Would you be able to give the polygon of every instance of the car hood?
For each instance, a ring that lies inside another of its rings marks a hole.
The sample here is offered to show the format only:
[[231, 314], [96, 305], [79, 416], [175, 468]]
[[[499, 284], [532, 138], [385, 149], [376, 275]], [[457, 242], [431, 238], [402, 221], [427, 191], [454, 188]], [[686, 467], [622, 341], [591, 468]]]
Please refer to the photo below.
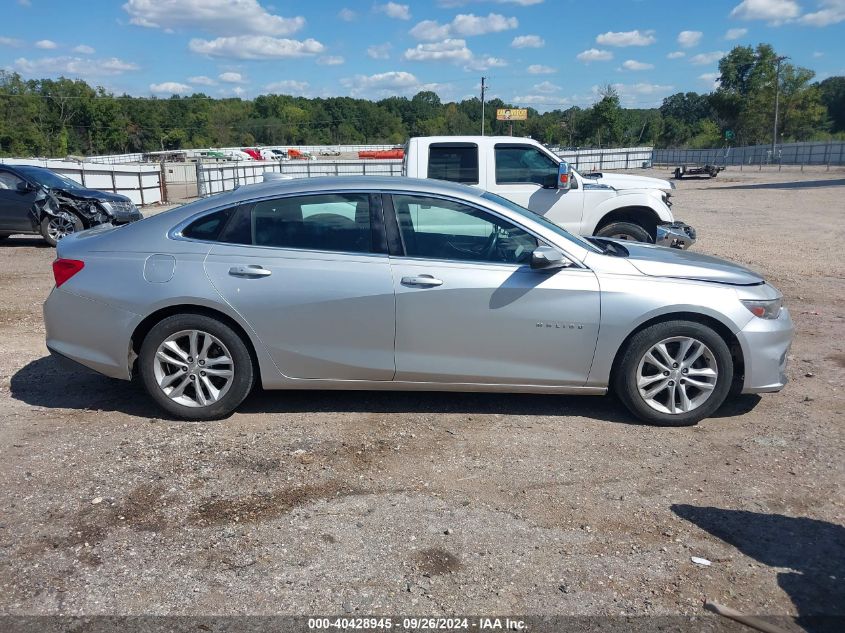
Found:
[[635, 189], [656, 189], [667, 190], [674, 189], [673, 184], [667, 180], [649, 177], [625, 174], [602, 172], [597, 172], [595, 179], [591, 175], [583, 174], [584, 178], [589, 182], [594, 182], [597, 184], [608, 185], [618, 190]]
[[84, 188], [74, 189], [68, 189], [53, 187], [49, 191], [60, 193], [74, 199], [96, 200], [103, 202], [130, 202], [130, 199], [126, 196], [119, 194], [97, 190]]
[[641, 273], [648, 276], [697, 280], [734, 285], [757, 285], [765, 282], [758, 273], [730, 261], [690, 251], [625, 241], [620, 243], [628, 253], [627, 260]]

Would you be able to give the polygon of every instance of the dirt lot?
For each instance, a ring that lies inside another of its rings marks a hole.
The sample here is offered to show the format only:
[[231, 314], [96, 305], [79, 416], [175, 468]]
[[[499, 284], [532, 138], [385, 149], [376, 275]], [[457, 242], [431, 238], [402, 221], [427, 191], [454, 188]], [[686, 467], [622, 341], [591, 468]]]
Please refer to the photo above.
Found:
[[[698, 251], [727, 257], [761, 271], [785, 294], [798, 330], [789, 365], [790, 384], [781, 394], [739, 398], [695, 428], [669, 429], [637, 425], [613, 398], [391, 393], [258, 393], [226, 422], [203, 424], [163, 421], [138, 386], [100, 377], [62, 373], [47, 356], [40, 308], [52, 285], [51, 250], [34, 239], [16, 238], [0, 248], [0, 562], [0, 614], [460, 614], [699, 615], [706, 596], [751, 614], [799, 616], [845, 613], [845, 449], [843, 386], [845, 372], [845, 170], [762, 172], [733, 170], [713, 180], [684, 180], [674, 194], [675, 212], [699, 230]], [[695, 566], [692, 555], [710, 559], [710, 567]]]

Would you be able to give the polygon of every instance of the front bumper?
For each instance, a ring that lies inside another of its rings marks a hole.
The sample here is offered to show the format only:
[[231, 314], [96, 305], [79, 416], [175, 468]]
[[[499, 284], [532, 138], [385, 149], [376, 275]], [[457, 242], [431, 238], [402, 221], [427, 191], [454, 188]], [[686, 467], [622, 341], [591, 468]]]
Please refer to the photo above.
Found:
[[743, 351], [745, 371], [742, 393], [763, 393], [780, 391], [787, 382], [786, 369], [788, 352], [794, 337], [794, 327], [788, 309], [784, 307], [777, 319], [768, 319], [754, 318], [737, 334]]
[[696, 242], [696, 232], [693, 227], [683, 222], [677, 221], [670, 223], [658, 224], [656, 228], [655, 244], [659, 246], [663, 246], [682, 249], [686, 249]]

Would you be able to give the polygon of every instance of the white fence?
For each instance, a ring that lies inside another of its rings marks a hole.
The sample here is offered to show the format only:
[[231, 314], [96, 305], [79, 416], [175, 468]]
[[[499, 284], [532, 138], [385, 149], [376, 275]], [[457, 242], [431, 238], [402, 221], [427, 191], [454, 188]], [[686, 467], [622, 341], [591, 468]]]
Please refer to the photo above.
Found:
[[47, 159], [25, 159], [7, 158], [0, 159], [0, 163], [15, 165], [34, 165], [44, 167], [69, 178], [87, 188], [113, 192], [127, 196], [136, 204], [141, 205], [162, 202], [160, 178], [161, 177], [160, 165], [109, 165]]
[[295, 161], [275, 162], [197, 163], [197, 188], [200, 196], [204, 196], [231, 190], [240, 185], [262, 182], [264, 173], [273, 172], [296, 178], [323, 176], [363, 175], [401, 176], [402, 160], [370, 160], [320, 161], [299, 160]]
[[650, 167], [654, 148], [646, 146], [638, 147], [602, 149], [588, 148], [565, 149], [557, 148], [551, 148], [556, 154], [580, 171], [588, 172], [593, 171], [626, 169]]

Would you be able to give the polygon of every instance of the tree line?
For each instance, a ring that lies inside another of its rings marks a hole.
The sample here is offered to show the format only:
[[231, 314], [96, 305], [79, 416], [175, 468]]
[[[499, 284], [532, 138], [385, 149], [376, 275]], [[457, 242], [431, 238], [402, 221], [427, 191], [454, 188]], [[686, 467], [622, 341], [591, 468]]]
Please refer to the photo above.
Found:
[[[139, 152], [209, 147], [271, 145], [402, 144], [411, 136], [479, 134], [483, 108], [479, 98], [443, 103], [435, 92], [422, 91], [411, 98], [394, 96], [376, 101], [349, 97], [311, 98], [274, 94], [262, 95], [250, 100], [235, 98], [212, 98], [202, 93], [163, 99], [115, 95], [78, 79], [24, 79], [18, 74], [0, 70], [0, 154], [8, 156], [57, 156]], [[514, 123], [514, 134], [565, 147], [605, 147], [647, 144], [662, 147], [719, 147], [726, 144], [745, 145], [771, 142], [776, 85], [779, 93], [778, 142], [845, 138], [845, 77], [832, 77], [814, 83], [814, 71], [783, 62], [778, 73], [777, 54], [769, 44], [760, 44], [757, 48], [737, 46], [720, 61], [718, 86], [710, 93], [682, 92], [667, 97], [659, 108], [633, 109], [621, 107], [618, 93], [610, 84], [601, 90], [594, 105], [541, 112], [529, 107], [528, 121]], [[496, 121], [496, 109], [516, 107], [497, 98], [485, 103], [485, 130], [491, 134], [509, 134], [510, 123]]]

